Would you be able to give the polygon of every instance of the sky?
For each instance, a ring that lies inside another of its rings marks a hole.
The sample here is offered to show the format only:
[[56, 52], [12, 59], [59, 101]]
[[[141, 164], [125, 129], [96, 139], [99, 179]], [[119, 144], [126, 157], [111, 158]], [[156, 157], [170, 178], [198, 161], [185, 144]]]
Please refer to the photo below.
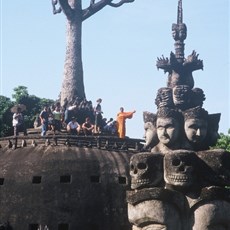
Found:
[[[166, 87], [167, 75], [161, 70], [157, 70], [156, 65], [157, 57], [169, 57], [171, 51], [174, 51], [174, 41], [171, 34], [172, 23], [176, 23], [178, 0], [136, 0], [132, 3], [126, 4], [118, 8], [107, 6], [83, 22], [82, 47], [85, 91], [87, 99], [92, 101], [95, 106], [97, 98], [102, 98], [102, 109], [106, 118], [115, 118], [121, 106], [127, 111], [137, 110], [133, 118], [126, 121], [127, 135], [132, 138], [143, 138], [144, 132], [143, 111], [156, 112], [155, 97], [159, 88]], [[64, 14], [53, 15], [51, 1], [47, 0], [31, 1], [32, 0], [14, 1], [0, 0], [0, 95], [11, 98], [14, 88], [19, 86], [26, 86], [30, 95], [56, 100], [60, 92], [63, 78], [63, 71], [65, 55], [66, 39], [65, 29], [66, 19]], [[221, 113], [221, 120], [219, 124], [219, 131], [226, 134], [230, 126], [230, 117], [229, 110], [230, 106], [229, 43], [229, 0], [183, 0], [183, 20], [187, 27], [187, 38], [185, 42], [185, 58], [195, 50], [204, 64], [204, 70], [193, 71], [193, 75], [196, 87], [203, 89], [206, 97], [203, 107], [210, 113]], [[83, 0], [83, 7], [87, 6], [91, 0]]]

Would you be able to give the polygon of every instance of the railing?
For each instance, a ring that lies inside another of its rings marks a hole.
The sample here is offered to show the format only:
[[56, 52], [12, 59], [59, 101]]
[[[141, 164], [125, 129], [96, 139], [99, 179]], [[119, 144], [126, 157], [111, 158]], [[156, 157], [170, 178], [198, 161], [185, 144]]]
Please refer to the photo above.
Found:
[[89, 148], [95, 148], [107, 150], [122, 151], [128, 151], [130, 150], [139, 151], [143, 148], [143, 144], [144, 140], [140, 139], [126, 138], [122, 139], [115, 136], [91, 135], [92, 136], [75, 135], [71, 135], [64, 133], [66, 134], [59, 134], [47, 135], [43, 137], [38, 134], [30, 134], [27, 136], [13, 136], [0, 138], [0, 146], [1, 148], [5, 147], [13, 149], [26, 147], [29, 146], [37, 147], [35, 146], [63, 146], [63, 145], [71, 147], [71, 146]]

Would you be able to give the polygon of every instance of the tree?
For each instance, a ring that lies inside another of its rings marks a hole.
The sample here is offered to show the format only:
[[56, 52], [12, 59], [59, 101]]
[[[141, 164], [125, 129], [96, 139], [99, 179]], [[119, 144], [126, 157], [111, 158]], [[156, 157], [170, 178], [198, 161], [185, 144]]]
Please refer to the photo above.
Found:
[[[96, 13], [105, 7], [105, 6], [118, 7], [122, 6], [125, 3], [130, 3], [135, 1], [133, 0], [120, 0], [116, 3], [113, 2], [113, 0], [98, 0], [100, 1], [91, 0], [88, 7], [84, 9], [82, 7], [82, 0], [52, 0], [53, 10], [54, 14], [63, 12], [67, 19], [67, 26], [66, 30], [67, 36], [67, 42], [65, 62], [64, 69], [64, 77], [61, 90], [61, 105], [63, 105], [67, 99], [69, 104], [73, 102], [78, 98], [83, 99], [85, 98], [85, 93], [83, 76], [82, 53], [81, 41], [82, 37], [82, 22]], [[59, 8], [56, 8], [56, 6], [59, 2]]]
[[0, 137], [7, 135], [13, 134], [12, 133], [12, 114], [10, 110], [10, 108], [13, 106], [13, 102], [10, 100], [11, 99], [0, 95]]
[[29, 96], [28, 92], [27, 87], [23, 86], [20, 86], [16, 87], [12, 90], [14, 90], [14, 94], [12, 94], [12, 98], [15, 99], [16, 103], [18, 104], [22, 103], [23, 105], [23, 99], [28, 97]]
[[27, 88], [27, 87], [23, 86], [19, 86], [13, 89], [14, 93], [12, 94], [12, 98], [16, 101], [11, 101], [10, 98], [5, 97], [0, 95], [0, 137], [6, 136], [13, 135], [12, 120], [12, 115], [11, 109], [14, 105], [19, 104], [25, 104], [27, 109], [23, 112], [27, 129], [28, 128], [32, 128], [36, 116], [41, 112], [45, 105], [50, 106], [54, 104], [54, 101], [50, 99], [42, 98], [33, 95], [29, 95]]
[[222, 133], [220, 133], [220, 137], [217, 142], [215, 147], [213, 148], [217, 148], [224, 149], [230, 152], [230, 128], [228, 131], [228, 134], [226, 135]]

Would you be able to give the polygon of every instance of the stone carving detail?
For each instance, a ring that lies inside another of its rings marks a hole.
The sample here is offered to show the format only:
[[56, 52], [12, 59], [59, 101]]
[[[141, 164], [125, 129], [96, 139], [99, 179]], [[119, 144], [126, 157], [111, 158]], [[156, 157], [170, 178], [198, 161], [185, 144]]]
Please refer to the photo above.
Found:
[[157, 68], [163, 69], [168, 75], [168, 81], [166, 87], [159, 88], [155, 101], [157, 108], [157, 113], [144, 112], [145, 134], [146, 143], [142, 152], [132, 156], [130, 162], [131, 189], [127, 193], [128, 217], [133, 230], [154, 230], [158, 229], [177, 230], [225, 230], [230, 229], [230, 152], [220, 149], [209, 148], [215, 145], [219, 136], [218, 131], [221, 113], [210, 114], [202, 106], [206, 98], [202, 89], [194, 87], [193, 71], [203, 69], [203, 61], [198, 59], [198, 54], [194, 51], [185, 59], [184, 54], [184, 41], [187, 35], [187, 26], [183, 23], [182, 6], [182, 0], [178, 0], [178, 11], [177, 24], [172, 24], [172, 33], [174, 41], [175, 53], [171, 52], [170, 58], [160, 57], [157, 61]]
[[188, 218], [188, 204], [186, 198], [182, 194], [175, 191], [170, 190], [161, 188], [150, 188], [134, 191], [127, 191], [128, 213], [128, 217], [130, 222], [133, 226], [132, 230], [138, 230], [136, 229], [145, 230], [165, 229], [170, 230], [185, 230], [184, 226], [188, 226], [186, 222]]
[[163, 155], [159, 153], [153, 154], [146, 152], [148, 153], [139, 153], [132, 156], [130, 160], [130, 168], [131, 184], [131, 188], [134, 189], [146, 188], [161, 185], [163, 185]]
[[143, 147], [143, 151], [149, 150], [150, 149], [154, 147], [159, 141], [157, 136], [156, 125], [156, 114], [145, 111], [144, 113], [143, 111], [144, 128], [145, 132], [144, 136], [145, 140], [145, 143]]
[[164, 179], [166, 183], [166, 187], [172, 188], [176, 190], [184, 190], [190, 188], [197, 182], [198, 178], [198, 168], [197, 170], [198, 162], [197, 157], [195, 153], [196, 152], [185, 150], [174, 150], [176, 151], [169, 152], [164, 158]]

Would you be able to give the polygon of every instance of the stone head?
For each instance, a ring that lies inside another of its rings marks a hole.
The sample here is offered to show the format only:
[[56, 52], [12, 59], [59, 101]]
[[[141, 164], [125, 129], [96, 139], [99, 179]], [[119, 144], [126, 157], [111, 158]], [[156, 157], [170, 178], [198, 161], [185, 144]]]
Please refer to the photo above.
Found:
[[176, 143], [178, 141], [180, 132], [181, 130], [182, 122], [182, 118], [181, 113], [176, 110], [167, 108], [165, 107], [166, 108], [162, 108], [158, 109], [157, 114], [157, 122], [156, 120], [157, 133], [159, 141], [160, 142], [165, 145], [169, 147]]
[[206, 98], [205, 99], [205, 95], [202, 89], [198, 88], [194, 88], [192, 89], [191, 98], [191, 107], [195, 107], [199, 106], [201, 107], [203, 106], [203, 102], [204, 102]]
[[217, 114], [209, 114], [208, 117], [208, 126], [207, 137], [208, 145], [210, 146], [214, 146], [217, 142], [217, 141], [220, 136], [218, 132], [219, 127], [219, 123], [221, 115], [220, 113], [215, 113]]
[[201, 143], [205, 138], [207, 134], [208, 126], [208, 112], [202, 108], [198, 106], [187, 110], [183, 112], [184, 118], [184, 130], [187, 138], [189, 142], [194, 143]]
[[173, 88], [173, 99], [174, 105], [178, 108], [182, 109], [183, 110], [187, 108], [189, 106], [190, 102], [191, 94], [191, 90], [189, 86], [187, 85], [178, 85]]
[[159, 153], [154, 153], [145, 152], [141, 153], [138, 153], [132, 156], [130, 160], [130, 168], [131, 184], [131, 188], [134, 189], [148, 188], [150, 187], [157, 186], [161, 183], [163, 182], [163, 155]]
[[198, 158], [195, 153], [195, 152], [187, 150], [176, 150], [167, 153], [164, 158], [164, 178], [166, 185], [169, 185], [176, 189], [177, 188], [181, 190], [182, 189], [186, 189], [192, 186], [196, 183], [198, 176], [198, 172], [197, 168]]
[[174, 106], [173, 101], [172, 93], [172, 89], [168, 87], [163, 87], [158, 90], [157, 95], [155, 101], [156, 106], [157, 104], [157, 108], [166, 107], [172, 107]]
[[144, 148], [147, 149], [147, 148], [151, 148], [156, 145], [159, 141], [157, 136], [156, 125], [156, 114], [145, 111], [146, 112], [143, 112], [144, 125], [145, 135], [144, 133], [145, 143]]

